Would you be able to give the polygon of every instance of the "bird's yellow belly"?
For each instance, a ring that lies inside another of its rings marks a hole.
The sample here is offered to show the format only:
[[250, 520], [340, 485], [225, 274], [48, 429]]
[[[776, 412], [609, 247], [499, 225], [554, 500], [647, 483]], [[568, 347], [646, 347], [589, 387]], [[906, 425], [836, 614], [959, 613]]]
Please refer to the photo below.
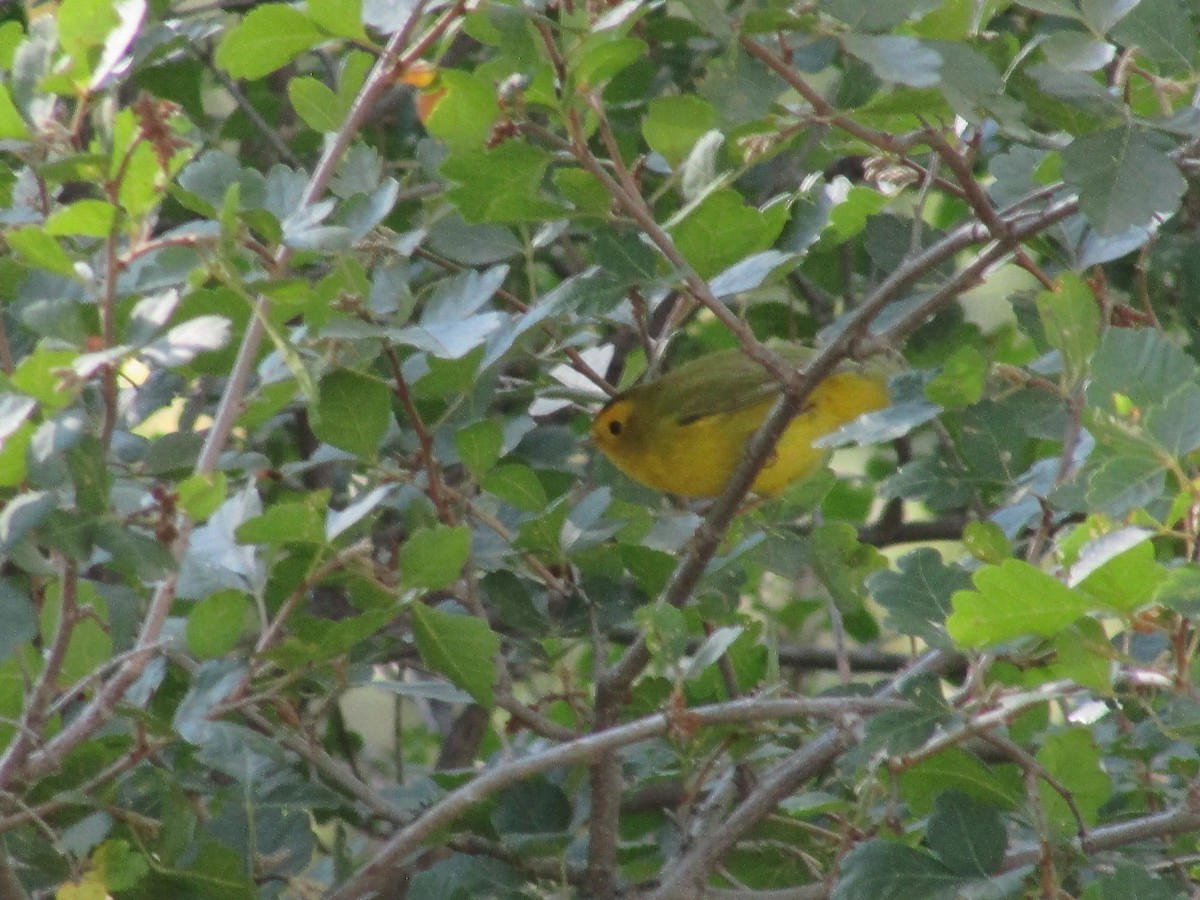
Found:
[[[775, 400], [768, 399], [734, 411], [709, 415], [686, 424], [674, 425], [667, 434], [658, 434], [652, 451], [622, 466], [634, 477], [655, 489], [687, 497], [713, 497], [720, 494], [744, 454], [748, 441], [768, 413]], [[855, 373], [838, 373], [827, 379], [813, 392], [804, 411], [793, 419], [777, 443], [773, 453], [752, 484], [752, 491], [762, 495], [776, 495], [790, 484], [811, 475], [824, 463], [829, 451], [813, 448], [813, 442], [863, 413], [886, 406], [888, 398], [885, 386]]]

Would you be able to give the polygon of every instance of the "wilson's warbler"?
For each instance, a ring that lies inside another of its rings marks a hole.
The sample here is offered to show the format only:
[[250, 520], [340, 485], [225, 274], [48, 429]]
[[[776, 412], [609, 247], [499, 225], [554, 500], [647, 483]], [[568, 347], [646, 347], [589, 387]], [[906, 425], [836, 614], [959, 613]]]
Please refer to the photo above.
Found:
[[[763, 367], [736, 349], [718, 352], [687, 363], [654, 380], [638, 384], [610, 400], [597, 415], [589, 431], [595, 444], [628, 476], [654, 489], [687, 497], [713, 497], [719, 495], [743, 455], [745, 447], [777, 399], [780, 389], [777, 380]], [[824, 464], [829, 451], [813, 447], [813, 442], [862, 414], [888, 405], [889, 398], [884, 377], [859, 368], [843, 368], [820, 382], [780, 438], [771, 457], [751, 486], [760, 495], [774, 495], [791, 483], [811, 475]], [[771, 345], [771, 349], [790, 364], [802, 367], [815, 353], [796, 345]]]

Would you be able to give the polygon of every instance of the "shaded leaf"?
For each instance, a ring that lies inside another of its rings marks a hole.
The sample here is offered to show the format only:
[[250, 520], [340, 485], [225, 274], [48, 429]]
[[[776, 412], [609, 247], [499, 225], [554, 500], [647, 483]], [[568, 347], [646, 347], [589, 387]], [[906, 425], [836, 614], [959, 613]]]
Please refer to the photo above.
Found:
[[452, 683], [466, 691], [482, 706], [490, 708], [493, 702], [493, 687], [497, 674], [494, 658], [499, 649], [499, 638], [488, 626], [486, 622], [472, 616], [451, 614], [417, 603], [412, 606], [413, 628], [417, 646], [423, 660], [432, 669], [446, 676]]
[[1186, 188], [1186, 183], [1173, 162], [1130, 126], [1084, 135], [1075, 139], [1062, 153], [1064, 180], [1078, 190], [1081, 209], [1093, 227], [1103, 235], [1114, 235], [1136, 226], [1147, 227], [1156, 219], [1168, 217], [1174, 213]]

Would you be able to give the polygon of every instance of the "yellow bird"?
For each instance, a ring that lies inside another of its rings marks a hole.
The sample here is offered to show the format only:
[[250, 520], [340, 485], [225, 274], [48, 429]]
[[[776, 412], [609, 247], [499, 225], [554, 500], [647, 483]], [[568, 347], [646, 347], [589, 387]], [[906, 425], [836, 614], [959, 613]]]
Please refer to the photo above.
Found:
[[[764, 420], [781, 392], [777, 380], [761, 365], [737, 349], [717, 352], [684, 364], [657, 379], [638, 384], [610, 400], [595, 417], [590, 432], [593, 442], [616, 466], [633, 479], [655, 489], [686, 497], [714, 497], [720, 494], [743, 455], [749, 439]], [[781, 436], [772, 456], [753, 482], [752, 491], [765, 496], [775, 495], [792, 483], [811, 475], [825, 463], [830, 451], [812, 446], [813, 442], [863, 414], [887, 406], [889, 397], [884, 376], [856, 367], [843, 367], [820, 382]], [[771, 349], [788, 363], [802, 368], [816, 353], [799, 345], [770, 345]]]

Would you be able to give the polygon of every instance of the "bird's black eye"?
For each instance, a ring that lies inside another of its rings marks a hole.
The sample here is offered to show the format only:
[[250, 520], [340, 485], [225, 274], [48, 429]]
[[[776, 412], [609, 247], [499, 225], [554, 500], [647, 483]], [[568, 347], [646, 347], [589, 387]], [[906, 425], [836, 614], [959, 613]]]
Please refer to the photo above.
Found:
[[617, 420], [613, 420], [608, 423], [608, 429], [611, 435], [618, 436], [622, 433], [623, 427], [622, 421]]

